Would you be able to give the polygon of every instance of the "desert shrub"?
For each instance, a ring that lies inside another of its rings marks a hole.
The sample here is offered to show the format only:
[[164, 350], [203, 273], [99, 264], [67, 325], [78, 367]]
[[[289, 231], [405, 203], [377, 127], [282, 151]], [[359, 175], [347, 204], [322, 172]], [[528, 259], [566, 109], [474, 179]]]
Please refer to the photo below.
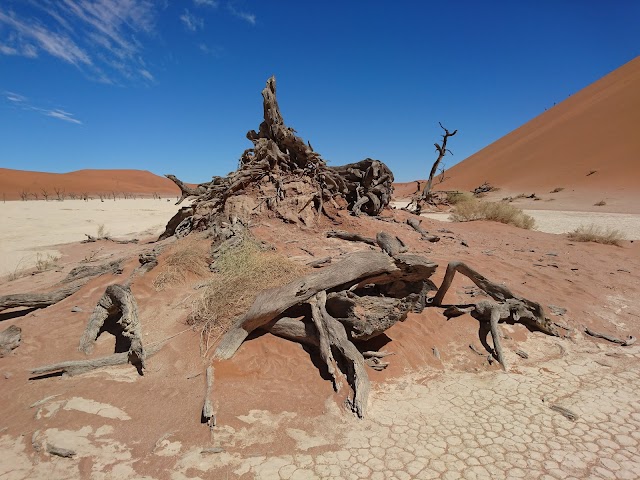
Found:
[[50, 254], [44, 255], [40, 253], [37, 253], [35, 267], [37, 272], [43, 272], [55, 268], [57, 264], [61, 257]]
[[550, 192], [551, 193], [558, 193], [564, 190], [564, 187], [556, 187], [555, 189]]
[[568, 233], [568, 238], [573, 241], [584, 242], [592, 242], [610, 245], [615, 245], [620, 246], [622, 241], [624, 240], [624, 235], [618, 229], [606, 228], [591, 224], [587, 226], [582, 225], [575, 230]]
[[240, 245], [222, 251], [215, 264], [217, 270], [212, 279], [206, 283], [200, 296], [194, 300], [188, 323], [201, 329], [201, 350], [204, 355], [228, 329], [236, 317], [248, 309], [259, 292], [264, 289], [281, 285], [301, 276], [308, 271], [308, 267], [293, 262], [273, 251], [266, 251], [252, 239], [245, 239]]
[[454, 207], [451, 213], [450, 220], [457, 222], [463, 222], [479, 220], [489, 220], [511, 225], [521, 228], [530, 229], [535, 225], [534, 219], [530, 216], [526, 214], [520, 209], [504, 202], [493, 202], [478, 200], [460, 203]]
[[104, 224], [100, 224], [97, 228], [97, 238], [101, 239], [109, 236], [109, 233], [106, 229]]
[[191, 236], [178, 240], [175, 244], [171, 246], [160, 271], [154, 280], [153, 285], [157, 292], [173, 286], [181, 284], [185, 282], [189, 274], [203, 276], [209, 273], [207, 257], [208, 257], [208, 245], [202, 242], [196, 237]]
[[594, 204], [594, 206], [605, 206], [606, 204], [607, 203], [603, 200], [600, 201]]
[[446, 202], [451, 205], [456, 205], [460, 203], [469, 201], [473, 200], [473, 195], [469, 192], [454, 192], [446, 192]]

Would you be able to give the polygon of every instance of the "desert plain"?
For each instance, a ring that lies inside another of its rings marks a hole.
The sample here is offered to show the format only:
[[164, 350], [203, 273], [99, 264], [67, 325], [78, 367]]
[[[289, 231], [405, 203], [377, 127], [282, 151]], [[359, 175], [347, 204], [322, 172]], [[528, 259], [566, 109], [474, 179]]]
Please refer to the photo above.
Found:
[[[512, 176], [494, 177], [481, 156], [454, 167], [437, 189], [467, 191], [487, 181], [498, 188], [488, 198], [518, 197], [509, 204], [535, 212], [538, 229], [525, 229], [493, 221], [447, 222], [441, 207], [422, 217], [421, 227], [440, 239], [432, 243], [406, 222], [417, 216], [400, 208], [384, 208], [377, 216], [355, 215], [341, 208], [308, 224], [296, 224], [268, 211], [251, 217], [246, 227], [264, 252], [307, 275], [332, 267], [312, 268], [309, 264], [328, 257], [337, 266], [355, 252], [380, 252], [375, 242], [348, 241], [326, 234], [336, 229], [373, 239], [382, 231], [399, 237], [408, 252], [438, 264], [431, 281], [440, 286], [449, 261], [461, 261], [518, 296], [539, 303], [560, 335], [548, 335], [513, 319], [500, 323], [503, 363], [499, 363], [480, 322], [468, 310], [445, 316], [446, 306], [471, 306], [488, 297], [468, 277], [456, 276], [442, 306], [427, 305], [420, 313], [410, 312], [381, 335], [362, 343], [362, 350], [387, 352], [385, 369], [367, 368], [371, 388], [366, 416], [357, 419], [345, 406], [349, 387], [336, 393], [318, 351], [263, 331], [253, 331], [230, 359], [212, 358], [219, 336], [211, 336], [189, 321], [203, 289], [222, 274], [216, 271], [190, 271], [169, 283], [174, 253], [196, 251], [211, 264], [211, 232], [199, 231], [157, 239], [178, 207], [173, 204], [179, 190], [170, 191], [172, 199], [28, 201], [10, 200], [0, 205], [3, 226], [1, 299], [25, 292], [55, 292], [76, 267], [95, 267], [117, 261], [120, 268], [89, 278], [77, 291], [44, 308], [11, 307], [0, 312], [0, 331], [19, 326], [22, 340], [0, 358], [0, 479], [88, 478], [193, 479], [199, 478], [294, 479], [316, 478], [375, 479], [572, 479], [595, 478], [629, 479], [640, 478], [640, 346], [633, 341], [640, 324], [640, 262], [637, 147], [634, 137], [617, 153], [615, 166], [603, 155], [584, 164], [571, 143], [544, 141], [544, 135], [564, 120], [579, 133], [624, 90], [629, 96], [622, 112], [636, 117], [640, 63], [637, 59], [608, 76], [491, 146], [490, 160], [517, 147], [540, 156], [514, 166]], [[108, 327], [99, 333], [90, 356], [78, 350], [79, 340], [108, 285], [127, 283], [137, 302], [140, 337], [149, 353], [142, 376], [131, 364], [96, 369], [76, 375], [33, 372], [44, 365], [106, 356], [120, 352]], [[620, 229], [618, 246], [571, 240], [565, 233], [574, 229], [575, 221]], [[544, 145], [563, 158], [567, 168], [542, 182], [532, 173], [549, 154]], [[416, 182], [396, 186], [392, 204], [399, 207], [410, 201]], [[43, 269], [20, 259], [37, 254], [53, 260]], [[210, 399], [216, 425], [202, 421], [204, 399]], [[140, 270], [144, 259], [153, 253], [158, 265]], [[212, 386], [205, 383], [210, 364], [216, 372]], [[609, 336], [609, 340], [588, 335], [587, 330]], [[99, 238], [81, 244], [86, 234]], [[249, 305], [258, 292], [248, 291]], [[232, 316], [232, 309], [215, 314]]]

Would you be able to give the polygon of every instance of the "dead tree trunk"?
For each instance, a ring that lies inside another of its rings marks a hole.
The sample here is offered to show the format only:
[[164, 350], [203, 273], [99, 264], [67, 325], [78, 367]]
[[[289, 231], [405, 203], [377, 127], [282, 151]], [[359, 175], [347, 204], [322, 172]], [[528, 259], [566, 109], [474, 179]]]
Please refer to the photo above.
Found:
[[[248, 131], [247, 138], [253, 143], [253, 147], [245, 151], [240, 158], [238, 169], [225, 177], [214, 177], [211, 182], [199, 184], [196, 188], [189, 187], [172, 175], [167, 175], [182, 191], [179, 202], [190, 197], [194, 198], [191, 211], [179, 213], [181, 219], [192, 216], [191, 229], [201, 230], [207, 228], [219, 213], [229, 218], [235, 216], [248, 217], [264, 211], [272, 211], [279, 217], [289, 222], [309, 224], [320, 213], [331, 217], [326, 207], [338, 208], [345, 207], [355, 214], [377, 215], [389, 204], [393, 187], [393, 174], [385, 164], [377, 160], [369, 159], [339, 167], [329, 167], [319, 154], [312, 149], [310, 145], [295, 134], [295, 130], [285, 125], [276, 97], [276, 81], [272, 76], [262, 92], [264, 119], [257, 131]], [[170, 236], [182, 220], [173, 219], [162, 237]]]
[[426, 186], [422, 193], [422, 199], [426, 201], [430, 197], [434, 177], [437, 171], [439, 165], [442, 160], [447, 152], [452, 153], [447, 147], [447, 143], [448, 139], [456, 134], [457, 130], [451, 132], [439, 123], [440, 127], [446, 132], [442, 136], [442, 145], [435, 143], [436, 152], [438, 152], [438, 156], [432, 166]]
[[136, 301], [129, 288], [115, 284], [107, 287], [104, 294], [99, 301], [80, 340], [79, 350], [87, 354], [91, 353], [96, 340], [101, 331], [110, 329], [116, 338], [116, 342], [124, 340], [128, 345], [129, 362], [134, 365], [141, 371], [144, 367], [145, 355], [142, 343]]

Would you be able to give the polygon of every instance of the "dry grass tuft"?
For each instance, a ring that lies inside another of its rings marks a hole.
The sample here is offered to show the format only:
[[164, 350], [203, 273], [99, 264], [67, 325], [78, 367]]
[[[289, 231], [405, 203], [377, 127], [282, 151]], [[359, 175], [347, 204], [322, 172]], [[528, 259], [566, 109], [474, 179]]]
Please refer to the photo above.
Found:
[[229, 328], [237, 316], [245, 312], [253, 302], [258, 293], [262, 290], [287, 283], [307, 273], [309, 268], [291, 261], [274, 251], [265, 251], [253, 240], [245, 239], [240, 245], [223, 251], [215, 263], [217, 272], [204, 288], [199, 298], [194, 301], [188, 323], [201, 328], [201, 352], [203, 356]]
[[43, 272], [52, 269], [56, 267], [60, 257], [50, 254], [43, 255], [37, 252], [35, 267], [37, 272]]
[[170, 248], [160, 272], [154, 280], [153, 285], [157, 292], [166, 288], [184, 283], [187, 279], [188, 274], [193, 274], [199, 276], [203, 276], [209, 273], [208, 264], [208, 244], [193, 236], [188, 236], [177, 241]]
[[454, 192], [446, 192], [446, 202], [451, 205], [456, 205], [460, 203], [471, 201], [473, 200], [473, 195], [469, 192]]
[[534, 219], [530, 216], [526, 214], [520, 209], [504, 202], [491, 202], [479, 200], [458, 203], [453, 209], [450, 218], [452, 221], [461, 222], [480, 220], [489, 220], [511, 225], [515, 226], [519, 228], [530, 229], [535, 225]]
[[592, 242], [609, 245], [621, 246], [621, 243], [624, 239], [624, 235], [619, 230], [610, 228], [604, 228], [593, 224], [586, 226], [582, 225], [575, 230], [568, 233], [568, 238], [573, 241], [582, 242]]

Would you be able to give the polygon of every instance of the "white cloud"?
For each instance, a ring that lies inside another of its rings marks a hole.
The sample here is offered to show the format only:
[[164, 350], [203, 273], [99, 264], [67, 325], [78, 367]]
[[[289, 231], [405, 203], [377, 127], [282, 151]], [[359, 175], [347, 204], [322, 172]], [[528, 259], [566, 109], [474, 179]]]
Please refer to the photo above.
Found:
[[216, 8], [220, 5], [218, 0], [193, 0], [195, 5], [198, 6], [205, 6], [209, 7]]
[[54, 118], [71, 123], [78, 124], [83, 124], [80, 120], [76, 119], [74, 114], [70, 113], [58, 108], [51, 109], [38, 107], [31, 104], [25, 96], [13, 92], [5, 91], [3, 93], [6, 99], [16, 106], [23, 110], [36, 112], [46, 116]]
[[[45, 53], [79, 68], [93, 78], [111, 83], [121, 78], [132, 79], [146, 77], [141, 70], [149, 72], [142, 62], [143, 47], [138, 39], [141, 34], [150, 36], [154, 34], [156, 11], [159, 5], [152, 0], [41, 0], [29, 3], [28, 8], [17, 9], [25, 12], [9, 11], [0, 6], [0, 55], [17, 55], [33, 58]], [[120, 64], [120, 68], [113, 67]]]
[[55, 118], [72, 123], [78, 124], [82, 124], [82, 122], [74, 118], [73, 119], [73, 114], [66, 112], [62, 110], [55, 109], [53, 110], [43, 110], [40, 112], [47, 116]]
[[228, 6], [229, 11], [235, 16], [247, 22], [252, 25], [256, 25], [256, 15], [241, 11], [236, 9], [234, 5], [231, 3], [229, 3]]
[[155, 78], [148, 70], [144, 69], [140, 69], [140, 74], [145, 78], [150, 81], [155, 81]]
[[210, 46], [206, 44], [202, 43], [198, 45], [198, 48], [204, 53], [211, 56], [218, 57], [222, 56], [224, 50], [222, 47], [216, 46]]
[[185, 9], [183, 14], [179, 17], [182, 22], [186, 28], [192, 32], [194, 32], [200, 29], [204, 28], [204, 21], [203, 19], [192, 14], [186, 9]]

